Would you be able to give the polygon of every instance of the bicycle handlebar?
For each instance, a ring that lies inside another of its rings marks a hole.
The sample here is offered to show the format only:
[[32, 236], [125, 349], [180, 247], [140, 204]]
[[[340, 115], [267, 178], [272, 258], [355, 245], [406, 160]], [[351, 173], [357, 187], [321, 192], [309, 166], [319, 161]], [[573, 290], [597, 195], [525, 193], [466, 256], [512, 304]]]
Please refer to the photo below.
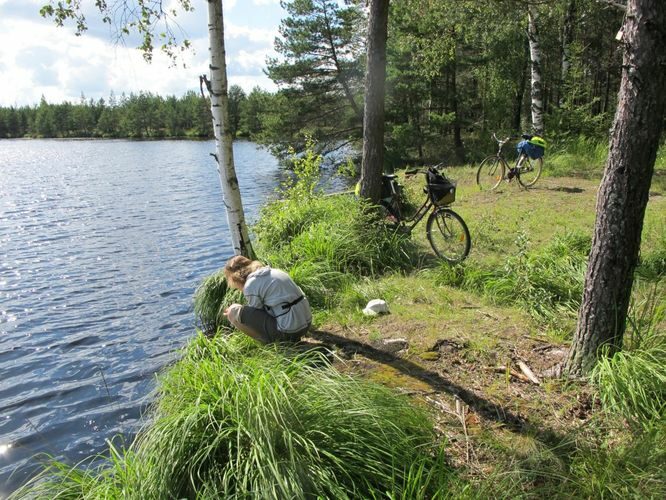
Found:
[[496, 133], [493, 133], [493, 137], [498, 144], [501, 145], [505, 144], [507, 142], [513, 138], [510, 136], [503, 139], [502, 140], [497, 137]]

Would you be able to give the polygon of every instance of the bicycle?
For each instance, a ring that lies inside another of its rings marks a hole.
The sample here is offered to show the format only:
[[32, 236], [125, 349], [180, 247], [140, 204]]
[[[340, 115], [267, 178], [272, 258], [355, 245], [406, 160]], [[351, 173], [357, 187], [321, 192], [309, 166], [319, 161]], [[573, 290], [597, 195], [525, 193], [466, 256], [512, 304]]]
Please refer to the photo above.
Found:
[[471, 246], [471, 238], [467, 225], [459, 214], [448, 207], [455, 199], [456, 185], [438, 171], [441, 166], [428, 167], [425, 172], [426, 184], [423, 189], [426, 199], [418, 210], [411, 217], [404, 217], [402, 211], [402, 190], [395, 174], [383, 174], [383, 186], [385, 192], [380, 204], [395, 221], [396, 229], [402, 233], [409, 235], [420, 221], [430, 212], [426, 224], [426, 233], [428, 241], [437, 256], [453, 264], [461, 262], [468, 256]]
[[[493, 132], [493, 137], [498, 144], [498, 150], [496, 154], [489, 156], [482, 160], [477, 171], [476, 180], [477, 184], [481, 190], [494, 191], [504, 179], [509, 183], [513, 178], [517, 179], [521, 186], [527, 188], [534, 185], [540, 177], [543, 166], [543, 157], [533, 158], [526, 152], [524, 148], [521, 148], [514, 167], [510, 168], [502, 153], [503, 145], [513, 138], [509, 137], [500, 140]], [[534, 136], [523, 135], [522, 138], [528, 140]]]

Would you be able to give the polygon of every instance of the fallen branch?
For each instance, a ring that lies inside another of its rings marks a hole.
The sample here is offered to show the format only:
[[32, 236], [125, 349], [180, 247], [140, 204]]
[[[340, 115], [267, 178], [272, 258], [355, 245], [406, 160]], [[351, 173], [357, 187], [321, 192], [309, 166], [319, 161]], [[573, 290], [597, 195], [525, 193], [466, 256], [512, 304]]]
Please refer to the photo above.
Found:
[[[530, 382], [530, 379], [526, 376], [510, 368], [508, 370], [508, 374], [513, 377], [524, 382]], [[485, 369], [498, 373], [506, 375], [507, 373], [507, 367], [501, 365], [496, 367], [490, 368]]]
[[533, 383], [537, 385], [541, 385], [540, 381], [533, 372], [527, 365], [526, 363], [521, 360], [516, 360], [517, 364], [521, 370], [529, 380]]

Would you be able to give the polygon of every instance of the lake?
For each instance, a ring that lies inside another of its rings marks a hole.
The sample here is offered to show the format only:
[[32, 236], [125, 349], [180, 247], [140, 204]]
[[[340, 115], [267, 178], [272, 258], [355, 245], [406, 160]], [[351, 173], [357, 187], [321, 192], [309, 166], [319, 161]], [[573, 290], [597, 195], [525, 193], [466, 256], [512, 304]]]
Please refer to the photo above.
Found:
[[[72, 463], [107, 449], [106, 440], [123, 433], [130, 440], [152, 395], [156, 373], [177, 358], [179, 350], [196, 334], [192, 303], [193, 292], [203, 278], [222, 267], [231, 253], [219, 180], [214, 159], [215, 142], [173, 141], [140, 142], [121, 140], [0, 140], [0, 498], [26, 480], [37, 469], [35, 454], [47, 453]], [[247, 217], [252, 220], [265, 200], [273, 194], [283, 175], [275, 158], [249, 141], [234, 143], [235, 161]]]

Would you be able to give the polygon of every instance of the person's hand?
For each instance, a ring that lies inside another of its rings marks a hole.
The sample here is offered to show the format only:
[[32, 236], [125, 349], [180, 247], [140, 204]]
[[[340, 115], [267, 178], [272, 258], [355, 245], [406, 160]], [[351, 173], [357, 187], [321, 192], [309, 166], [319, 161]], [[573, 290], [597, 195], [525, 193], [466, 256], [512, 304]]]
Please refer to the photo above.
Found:
[[240, 322], [240, 314], [242, 307], [240, 304], [233, 304], [225, 309], [224, 314], [227, 319], [231, 324], [235, 326], [236, 324]]

